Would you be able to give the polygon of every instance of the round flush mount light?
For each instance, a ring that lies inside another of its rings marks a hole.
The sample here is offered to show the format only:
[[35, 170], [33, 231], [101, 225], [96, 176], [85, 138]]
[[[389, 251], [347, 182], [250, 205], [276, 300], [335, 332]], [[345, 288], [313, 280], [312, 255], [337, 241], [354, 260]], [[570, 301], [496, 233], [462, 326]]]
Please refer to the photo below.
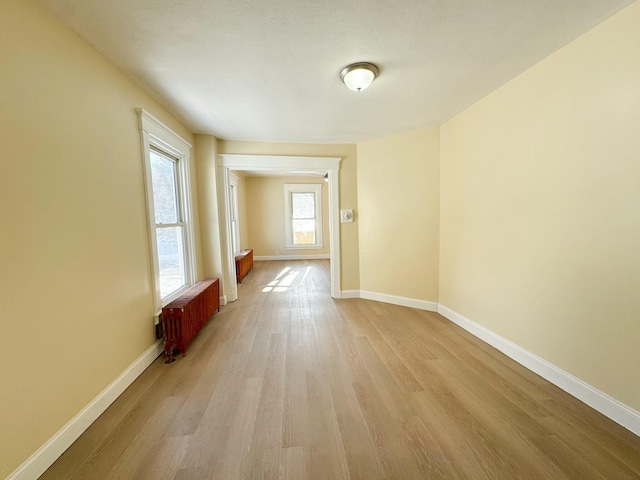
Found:
[[348, 88], [354, 91], [361, 91], [370, 86], [373, 81], [379, 74], [379, 69], [373, 64], [366, 62], [359, 62], [347, 66], [340, 72], [340, 77]]

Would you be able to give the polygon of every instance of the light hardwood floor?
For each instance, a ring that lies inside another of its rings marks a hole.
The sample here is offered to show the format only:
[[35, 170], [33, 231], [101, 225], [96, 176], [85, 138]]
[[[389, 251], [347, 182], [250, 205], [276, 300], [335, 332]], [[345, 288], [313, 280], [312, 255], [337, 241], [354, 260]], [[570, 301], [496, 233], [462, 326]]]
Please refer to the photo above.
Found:
[[329, 294], [329, 264], [325, 261], [259, 262], [239, 287], [240, 299], [215, 314], [188, 349], [186, 356], [167, 366], [159, 357], [44, 475], [41, 479], [165, 479], [170, 480], [297, 479], [561, 479], [640, 479], [640, 439], [462, 330], [438, 314], [363, 300], [332, 300]]

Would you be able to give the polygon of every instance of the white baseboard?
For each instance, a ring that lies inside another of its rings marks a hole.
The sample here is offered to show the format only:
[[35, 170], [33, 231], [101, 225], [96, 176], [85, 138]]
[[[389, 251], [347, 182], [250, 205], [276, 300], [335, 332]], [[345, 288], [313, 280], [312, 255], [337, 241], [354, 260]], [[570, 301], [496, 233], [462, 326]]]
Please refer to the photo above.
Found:
[[5, 480], [35, 480], [51, 466], [64, 452], [133, 382], [163, 351], [162, 339], [150, 347], [107, 387], [99, 394], [20, 466]]
[[311, 255], [287, 255], [265, 256], [254, 256], [254, 261], [262, 261], [285, 260], [309, 260], [326, 259], [330, 259], [330, 254], [313, 254]]
[[361, 298], [396, 305], [409, 307], [423, 310], [437, 312], [438, 303], [406, 297], [392, 295], [362, 290], [343, 290], [341, 298], [345, 299], [356, 298]]
[[452, 310], [440, 304], [437, 311], [446, 318], [527, 368], [578, 399], [627, 429], [640, 436], [640, 413], [563, 370], [495, 333]]
[[383, 294], [375, 292], [360, 290], [360, 298], [376, 301], [423, 310], [437, 312], [438, 304], [434, 302], [387, 294]]
[[360, 291], [358, 290], [343, 290], [341, 293], [341, 298], [345, 299], [360, 298]]

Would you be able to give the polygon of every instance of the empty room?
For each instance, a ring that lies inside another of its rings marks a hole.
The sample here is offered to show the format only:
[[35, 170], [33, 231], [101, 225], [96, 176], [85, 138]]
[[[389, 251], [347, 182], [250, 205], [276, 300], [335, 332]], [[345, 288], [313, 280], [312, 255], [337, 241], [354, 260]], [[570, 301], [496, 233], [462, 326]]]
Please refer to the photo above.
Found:
[[0, 196], [1, 334], [4, 354], [0, 378], [0, 477], [8, 480], [101, 479], [231, 480], [238, 479], [640, 479], [640, 2], [628, 0], [349, 1], [93, 0], [4, 0], [0, 9]]

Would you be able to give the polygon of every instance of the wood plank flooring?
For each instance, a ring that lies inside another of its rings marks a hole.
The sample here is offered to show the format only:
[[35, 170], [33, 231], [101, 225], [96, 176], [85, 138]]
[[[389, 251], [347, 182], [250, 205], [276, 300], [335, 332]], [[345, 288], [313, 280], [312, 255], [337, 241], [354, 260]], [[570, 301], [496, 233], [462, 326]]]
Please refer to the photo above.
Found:
[[261, 479], [327, 480], [340, 479], [581, 479], [640, 479], [640, 439], [457, 327], [438, 314], [363, 300], [332, 300], [329, 294], [329, 265], [327, 261], [300, 261], [292, 262], [258, 262], [239, 288], [240, 299], [215, 314], [188, 349], [188, 355], [167, 366], [159, 357], [40, 479], [100, 480], [104, 479], [205, 480]]

